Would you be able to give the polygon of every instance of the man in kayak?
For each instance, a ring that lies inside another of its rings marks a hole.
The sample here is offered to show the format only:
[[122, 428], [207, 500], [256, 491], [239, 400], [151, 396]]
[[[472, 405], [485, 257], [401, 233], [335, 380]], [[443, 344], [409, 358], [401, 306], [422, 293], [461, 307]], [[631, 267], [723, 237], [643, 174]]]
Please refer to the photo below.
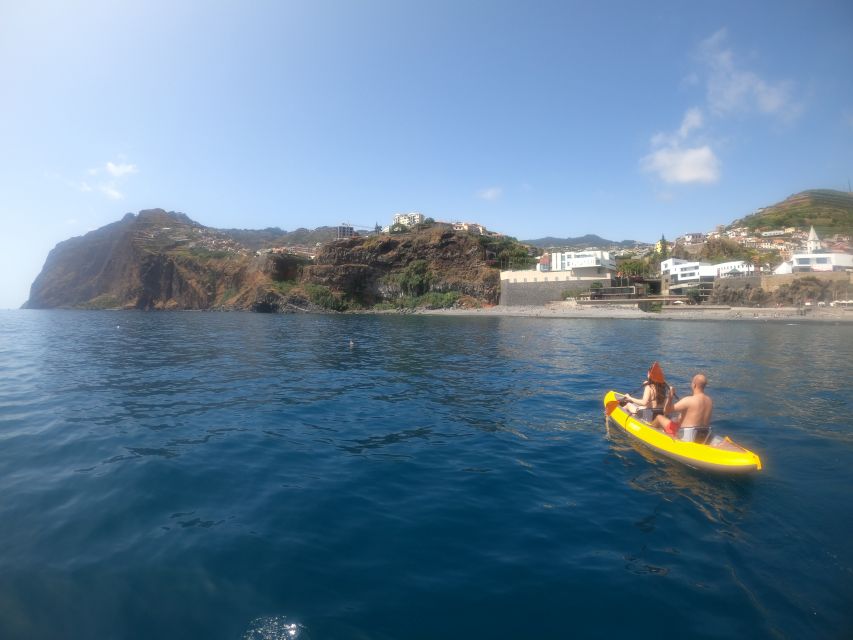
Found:
[[[704, 374], [699, 373], [694, 376], [691, 383], [693, 395], [680, 399], [673, 405], [673, 400], [676, 394], [674, 387], [670, 386], [667, 395], [664, 411], [665, 415], [657, 416], [652, 424], [666, 432], [669, 436], [675, 437], [680, 429], [686, 430], [705, 429], [709, 428], [713, 407], [713, 401], [704, 391], [708, 381]], [[675, 412], [681, 412], [681, 418], [680, 423], [666, 416]]]

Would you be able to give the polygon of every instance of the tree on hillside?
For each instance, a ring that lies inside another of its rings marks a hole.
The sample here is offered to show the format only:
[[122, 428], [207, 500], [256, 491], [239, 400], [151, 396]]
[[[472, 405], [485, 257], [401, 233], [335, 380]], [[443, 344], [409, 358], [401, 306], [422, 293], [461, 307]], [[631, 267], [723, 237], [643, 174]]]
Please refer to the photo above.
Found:
[[496, 260], [501, 269], [523, 270], [531, 268], [535, 262], [535, 258], [531, 255], [528, 247], [520, 243], [514, 238], [506, 236], [497, 237], [491, 236], [479, 236], [478, 241], [484, 250], [484, 257], [488, 260]]
[[418, 259], [409, 264], [398, 276], [398, 282], [401, 290], [404, 295], [416, 297], [425, 294], [429, 289], [434, 277], [430, 270], [427, 262], [422, 259]]
[[701, 304], [702, 299], [702, 295], [699, 287], [692, 287], [686, 291], [686, 295], [690, 304], [696, 305]]
[[662, 233], [662, 235], [659, 244], [655, 251], [649, 256], [648, 261], [649, 270], [655, 273], [660, 273], [660, 264], [670, 256], [669, 253], [668, 243]]
[[617, 263], [617, 268], [624, 276], [640, 276], [645, 275], [648, 271], [648, 265], [646, 261], [642, 259], [627, 259]]

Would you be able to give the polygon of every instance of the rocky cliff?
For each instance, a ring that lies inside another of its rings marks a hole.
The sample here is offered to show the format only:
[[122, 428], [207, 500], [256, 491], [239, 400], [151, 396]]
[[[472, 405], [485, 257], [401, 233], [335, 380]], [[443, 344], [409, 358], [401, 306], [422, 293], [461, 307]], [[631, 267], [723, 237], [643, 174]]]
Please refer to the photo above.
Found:
[[488, 265], [485, 258], [486, 252], [476, 236], [442, 229], [433, 229], [409, 234], [358, 237], [332, 242], [325, 246], [316, 257], [315, 264], [304, 268], [303, 282], [327, 287], [333, 291], [340, 292], [346, 301], [363, 306], [372, 306], [378, 302], [395, 300], [407, 296], [421, 296], [430, 292], [443, 293], [453, 292], [486, 303], [497, 303], [500, 292], [499, 271]]
[[258, 257], [226, 236], [193, 221], [182, 214], [155, 209], [127, 215], [120, 221], [58, 244], [50, 253], [41, 272], [32, 285], [26, 308], [74, 307], [83, 308], [194, 309], [226, 308], [249, 309], [266, 295], [279, 266], [269, 257]]
[[258, 253], [236, 239], [232, 233], [207, 228], [178, 213], [155, 209], [127, 215], [120, 221], [58, 244], [49, 254], [42, 271], [33, 283], [26, 308], [207, 309], [271, 311], [365, 308], [380, 302], [406, 297], [410, 299], [432, 292], [466, 296], [474, 303], [495, 303], [499, 296], [499, 273], [485, 262], [485, 251], [476, 237], [437, 229], [393, 236], [360, 237], [326, 243], [313, 264], [307, 259], [285, 253]]

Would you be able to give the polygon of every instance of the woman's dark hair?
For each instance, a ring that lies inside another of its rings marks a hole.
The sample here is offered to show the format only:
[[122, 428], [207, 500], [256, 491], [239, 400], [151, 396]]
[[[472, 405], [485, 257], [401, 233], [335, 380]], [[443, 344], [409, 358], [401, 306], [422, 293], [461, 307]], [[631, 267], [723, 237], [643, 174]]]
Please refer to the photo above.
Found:
[[662, 406], [665, 401], [666, 395], [666, 383], [657, 383], [649, 382], [650, 385], [654, 387], [655, 393], [654, 404], [657, 405]]

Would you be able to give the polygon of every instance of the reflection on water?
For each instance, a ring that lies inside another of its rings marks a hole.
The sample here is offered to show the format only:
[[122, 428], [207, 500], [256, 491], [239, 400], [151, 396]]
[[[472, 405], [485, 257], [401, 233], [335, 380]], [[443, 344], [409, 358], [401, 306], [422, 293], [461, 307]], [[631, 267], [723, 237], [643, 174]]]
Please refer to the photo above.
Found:
[[[637, 469], [638, 474], [630, 479], [629, 486], [634, 490], [658, 495], [667, 499], [677, 496], [687, 499], [710, 522], [731, 526], [749, 509], [751, 489], [754, 481], [752, 476], [729, 477], [699, 470], [657, 454], [618, 428], [609, 424], [609, 420], [605, 419], [606, 435], [614, 455], [625, 464]], [[635, 466], [634, 458], [638, 454], [643, 458], [644, 464]]]
[[270, 617], [259, 618], [253, 621], [249, 629], [243, 636], [243, 640], [311, 640], [304, 626], [300, 624], [291, 622], [284, 616], [274, 616]]

